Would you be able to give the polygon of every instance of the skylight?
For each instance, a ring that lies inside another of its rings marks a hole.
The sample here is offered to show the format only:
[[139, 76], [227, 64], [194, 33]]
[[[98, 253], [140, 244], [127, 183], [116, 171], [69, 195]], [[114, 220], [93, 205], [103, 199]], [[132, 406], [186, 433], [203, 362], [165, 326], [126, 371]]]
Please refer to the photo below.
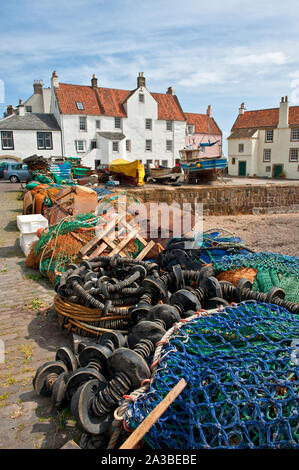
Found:
[[78, 111], [79, 110], [84, 110], [84, 107], [82, 102], [78, 102], [78, 100], [76, 103]]

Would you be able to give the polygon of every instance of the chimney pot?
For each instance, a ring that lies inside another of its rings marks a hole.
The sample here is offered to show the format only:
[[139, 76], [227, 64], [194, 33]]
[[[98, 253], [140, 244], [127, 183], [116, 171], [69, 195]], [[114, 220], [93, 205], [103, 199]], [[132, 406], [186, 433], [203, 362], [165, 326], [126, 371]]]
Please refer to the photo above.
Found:
[[166, 93], [171, 95], [175, 95], [175, 91], [171, 85], [170, 88], [169, 86]]
[[211, 105], [208, 105], [207, 112], [206, 110], [206, 115], [211, 117], [212, 115], [212, 110]]
[[34, 94], [42, 94], [42, 80], [34, 80], [33, 86], [34, 90]]
[[144, 76], [144, 73], [143, 72], [139, 72], [137, 79], [137, 88], [144, 87], [146, 87], [146, 80]]
[[25, 109], [24, 105], [21, 98], [20, 100], [19, 98], [18, 112], [19, 116], [24, 116], [25, 114]]
[[13, 107], [12, 105], [8, 105], [7, 107], [6, 116], [9, 116], [15, 113], [13, 111]]
[[55, 88], [59, 88], [59, 81], [56, 71], [54, 70], [52, 74], [51, 82], [53, 87]]
[[98, 86], [98, 80], [95, 74], [93, 74], [91, 81], [91, 85], [93, 89], [97, 88]]
[[288, 96], [285, 96], [285, 102], [288, 102]]

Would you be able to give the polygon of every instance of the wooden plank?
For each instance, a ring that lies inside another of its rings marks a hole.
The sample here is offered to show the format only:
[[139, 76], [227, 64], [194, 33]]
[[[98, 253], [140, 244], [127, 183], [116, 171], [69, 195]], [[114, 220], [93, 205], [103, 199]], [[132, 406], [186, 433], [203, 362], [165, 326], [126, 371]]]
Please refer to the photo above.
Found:
[[105, 229], [101, 231], [80, 250], [78, 255], [81, 257], [87, 254], [103, 237], [103, 236], [107, 235], [120, 220], [125, 217], [126, 213], [121, 213], [123, 214], [118, 214], [113, 220], [108, 223]]
[[151, 249], [152, 249], [154, 245], [155, 247], [155, 243], [152, 239], [138, 255], [135, 259], [138, 260], [142, 260]]
[[135, 447], [161, 416], [185, 388], [187, 384], [186, 379], [182, 378], [165, 397], [151, 412], [137, 428], [122, 445], [119, 449], [134, 449]]
[[63, 449], [81, 449], [80, 446], [76, 444], [73, 440], [71, 440], [67, 442], [60, 448]]
[[[143, 245], [147, 245], [147, 241], [142, 237], [140, 233], [137, 233], [136, 237]], [[129, 223], [124, 220], [123, 222], [122, 220], [123, 225], [128, 229], [134, 228], [133, 227], [133, 226], [129, 224]]]
[[138, 231], [138, 229], [132, 229], [132, 230], [128, 235], [128, 236], [123, 239], [119, 244], [109, 255], [110, 256], [112, 256], [120, 252], [132, 239], [136, 234]]

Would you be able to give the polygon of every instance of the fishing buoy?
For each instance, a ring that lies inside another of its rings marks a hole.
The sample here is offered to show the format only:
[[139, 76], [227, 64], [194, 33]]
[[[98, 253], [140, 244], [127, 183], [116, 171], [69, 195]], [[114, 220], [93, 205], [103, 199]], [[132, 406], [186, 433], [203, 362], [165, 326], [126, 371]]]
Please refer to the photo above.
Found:
[[43, 230], [43, 228], [42, 227], [38, 229], [36, 233], [36, 234], [39, 239]]
[[195, 165], [199, 168], [201, 165], [202, 164], [198, 163]]

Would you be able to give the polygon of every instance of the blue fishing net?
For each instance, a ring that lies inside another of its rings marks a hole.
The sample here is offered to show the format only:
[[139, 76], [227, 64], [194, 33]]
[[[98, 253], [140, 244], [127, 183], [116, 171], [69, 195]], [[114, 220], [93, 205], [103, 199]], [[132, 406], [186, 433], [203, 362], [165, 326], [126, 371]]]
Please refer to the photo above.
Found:
[[212, 449], [227, 448], [232, 449], [299, 448], [298, 393], [298, 377], [299, 369], [296, 354], [296, 340], [299, 335], [299, 318], [279, 306], [249, 301], [233, 307], [228, 307], [222, 312], [199, 318], [187, 323], [172, 336], [169, 343], [163, 348], [159, 368], [155, 379], [148, 392], [129, 405], [126, 416], [126, 424], [134, 430], [177, 383], [183, 376], [187, 382], [187, 386], [146, 435], [145, 440], [154, 449]]

